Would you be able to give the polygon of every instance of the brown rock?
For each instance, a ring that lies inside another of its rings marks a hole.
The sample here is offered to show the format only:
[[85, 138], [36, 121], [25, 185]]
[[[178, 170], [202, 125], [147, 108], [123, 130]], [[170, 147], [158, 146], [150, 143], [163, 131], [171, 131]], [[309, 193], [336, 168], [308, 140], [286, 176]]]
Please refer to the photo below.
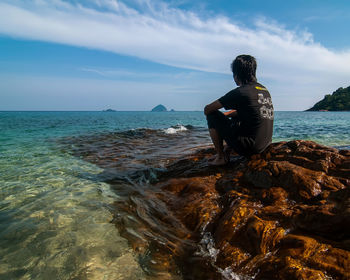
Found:
[[[163, 212], [168, 218], [157, 217], [164, 229], [162, 246], [158, 245], [153, 248], [146, 248], [158, 260], [170, 259], [163, 268], [168, 271], [173, 269], [180, 270], [183, 279], [233, 279], [237, 276], [259, 279], [350, 279], [350, 153], [319, 145], [313, 142], [300, 140], [273, 144], [262, 154], [252, 156], [249, 160], [239, 159], [224, 167], [208, 167], [206, 163], [211, 153], [204, 149], [195, 155], [170, 164], [149, 195], [165, 204]], [[145, 222], [143, 225], [151, 231], [152, 227]], [[137, 242], [129, 238], [132, 243]]]

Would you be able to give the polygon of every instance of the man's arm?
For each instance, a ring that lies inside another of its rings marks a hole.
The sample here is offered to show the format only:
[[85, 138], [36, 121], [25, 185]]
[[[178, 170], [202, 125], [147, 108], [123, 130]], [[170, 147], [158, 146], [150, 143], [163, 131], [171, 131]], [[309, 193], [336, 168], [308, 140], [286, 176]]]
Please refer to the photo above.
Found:
[[209, 104], [204, 107], [204, 114], [207, 115], [213, 112], [222, 108], [224, 106], [219, 102], [221, 101], [217, 100]]
[[228, 117], [233, 117], [231, 118], [237, 117], [237, 110], [231, 110], [227, 112], [224, 112], [224, 115]]

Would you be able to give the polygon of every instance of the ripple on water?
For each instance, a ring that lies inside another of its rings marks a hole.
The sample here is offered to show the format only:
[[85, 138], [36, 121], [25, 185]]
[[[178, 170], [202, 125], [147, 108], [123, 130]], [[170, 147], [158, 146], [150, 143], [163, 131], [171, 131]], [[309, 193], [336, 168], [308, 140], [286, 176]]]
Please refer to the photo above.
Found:
[[113, 217], [108, 209], [108, 205], [117, 198], [106, 183], [86, 179], [84, 174], [98, 175], [102, 170], [97, 167], [66, 154], [55, 151], [44, 145], [37, 146], [33, 145], [21, 147], [14, 154], [13, 150], [0, 159], [0, 182], [1, 188], [0, 199], [0, 254], [2, 258], [0, 265], [0, 278], [5, 279], [120, 279], [145, 279], [144, 273], [137, 262], [126, 240], [119, 235], [114, 225], [110, 223]]

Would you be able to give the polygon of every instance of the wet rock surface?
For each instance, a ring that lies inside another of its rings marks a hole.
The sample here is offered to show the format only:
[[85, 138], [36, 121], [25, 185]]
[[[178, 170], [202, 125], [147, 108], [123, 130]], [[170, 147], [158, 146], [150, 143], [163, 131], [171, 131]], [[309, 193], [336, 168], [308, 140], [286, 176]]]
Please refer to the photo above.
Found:
[[[223, 167], [209, 167], [206, 162], [213, 153], [213, 149], [204, 149], [166, 166], [166, 170], [158, 176], [158, 182], [142, 190], [143, 199], [142, 203], [136, 201], [138, 196], [130, 196], [128, 201], [119, 200], [115, 204], [116, 210], [131, 214], [121, 216], [116, 213], [114, 221], [122, 234], [128, 239], [139, 256], [140, 263], [151, 272], [157, 271], [158, 279], [190, 279], [350, 279], [350, 151], [335, 149], [319, 145], [310, 141], [292, 141], [272, 144], [265, 152], [248, 159], [232, 157], [231, 163]], [[138, 219], [131, 218], [136, 211]], [[141, 193], [139, 185], [136, 190]]]

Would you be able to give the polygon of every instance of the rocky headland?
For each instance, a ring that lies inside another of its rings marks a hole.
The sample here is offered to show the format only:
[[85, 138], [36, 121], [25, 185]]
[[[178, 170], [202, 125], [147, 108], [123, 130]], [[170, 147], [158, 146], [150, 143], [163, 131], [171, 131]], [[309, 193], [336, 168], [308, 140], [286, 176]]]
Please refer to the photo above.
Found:
[[350, 86], [346, 88], [340, 88], [335, 91], [331, 94], [327, 94], [322, 100], [318, 102], [311, 108], [305, 111], [350, 111]]
[[208, 167], [207, 160], [213, 153], [212, 149], [202, 149], [183, 159], [170, 162], [154, 182], [152, 188], [143, 191], [148, 198], [146, 204], [155, 206], [152, 215], [145, 215], [144, 207], [134, 201], [114, 203], [118, 209], [132, 215], [137, 212], [139, 219], [131, 218], [126, 215], [122, 217], [116, 213], [114, 221], [123, 236], [127, 238], [139, 256], [140, 263], [150, 271], [156, 271], [160, 279], [185, 279], [350, 279], [350, 151], [322, 146], [310, 141], [292, 141], [272, 144], [266, 151], [249, 159], [245, 159], [233, 156], [230, 164], [223, 167]]

